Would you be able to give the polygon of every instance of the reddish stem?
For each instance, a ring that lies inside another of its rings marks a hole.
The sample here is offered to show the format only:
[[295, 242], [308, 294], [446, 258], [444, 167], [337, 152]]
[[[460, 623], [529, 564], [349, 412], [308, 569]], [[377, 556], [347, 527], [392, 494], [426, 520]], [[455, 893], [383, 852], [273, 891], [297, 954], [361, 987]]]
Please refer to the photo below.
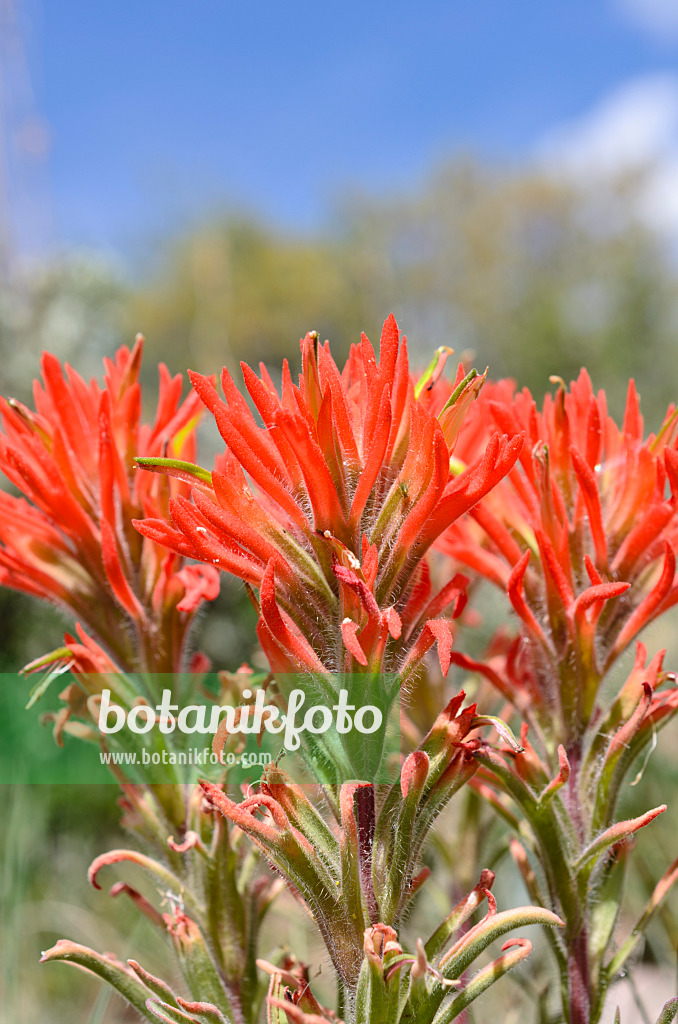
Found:
[[[569, 989], [569, 1024], [590, 1024], [590, 987], [588, 937], [586, 917], [586, 910], [584, 906], [577, 931], [571, 933], [567, 938]], [[568, 752], [570, 771], [567, 788], [568, 808], [570, 816], [578, 834], [580, 848], [584, 847], [587, 841], [587, 830], [579, 792], [580, 786], [581, 744], [576, 740], [570, 742]]]
[[571, 937], [568, 943], [569, 1004], [569, 1024], [589, 1024], [590, 1001], [589, 988], [588, 941], [586, 928], [584, 926], [577, 934]]

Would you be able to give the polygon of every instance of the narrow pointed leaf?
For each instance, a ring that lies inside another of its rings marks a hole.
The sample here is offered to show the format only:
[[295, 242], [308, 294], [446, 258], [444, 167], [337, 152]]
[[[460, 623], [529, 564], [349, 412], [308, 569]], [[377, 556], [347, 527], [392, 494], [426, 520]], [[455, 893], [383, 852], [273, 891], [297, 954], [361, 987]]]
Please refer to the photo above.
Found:
[[610, 847], [631, 835], [648, 824], [667, 809], [667, 805], [661, 805], [636, 818], [619, 822], [607, 829], [583, 851], [574, 864], [575, 869], [580, 870], [590, 864], [591, 860], [597, 860], [608, 851]]
[[89, 948], [67, 940], [59, 940], [54, 947], [42, 953], [40, 963], [59, 961], [73, 964], [93, 973], [109, 984], [139, 1012], [146, 1020], [153, 1021], [157, 1019], [147, 1007], [147, 988], [132, 972], [113, 960], [101, 955]]
[[491, 943], [514, 928], [535, 924], [540, 924], [551, 927], [564, 927], [564, 922], [555, 914], [543, 908], [528, 906], [500, 912], [486, 918], [468, 932], [463, 941], [456, 950], [453, 946], [453, 956], [448, 953], [443, 972], [446, 978], [457, 980], [463, 973]]
[[194, 483], [199, 482], [211, 486], [212, 482], [211, 472], [195, 464], [182, 460], [166, 458], [136, 457], [134, 461], [142, 469], [170, 476], [188, 483]]
[[[442, 1009], [434, 1019], [433, 1024], [450, 1024], [462, 1013], [465, 1008], [493, 984], [530, 955], [533, 946], [527, 939], [518, 939], [507, 942], [502, 948], [502, 955], [477, 974], [454, 1000]], [[510, 952], [503, 952], [510, 949]]]

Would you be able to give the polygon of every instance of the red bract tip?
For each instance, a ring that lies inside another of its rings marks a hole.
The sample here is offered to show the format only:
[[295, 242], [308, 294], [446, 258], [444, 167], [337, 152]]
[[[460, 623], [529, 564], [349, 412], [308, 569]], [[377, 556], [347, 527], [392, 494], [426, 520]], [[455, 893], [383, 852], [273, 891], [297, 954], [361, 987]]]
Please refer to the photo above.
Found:
[[[519, 643], [504, 659], [504, 671], [495, 659], [491, 668], [505, 696], [512, 694], [520, 707], [534, 706], [546, 730], [565, 738], [571, 729], [583, 729], [593, 711], [602, 676], [643, 627], [678, 600], [675, 555], [678, 544], [678, 466], [676, 418], [670, 409], [659, 435], [644, 438], [637, 393], [631, 381], [622, 427], [608, 415], [604, 392], [596, 395], [584, 370], [567, 390], [563, 384], [554, 397], [547, 395], [540, 411], [527, 389], [517, 394], [511, 382], [488, 383], [470, 409], [454, 455], [462, 460], [476, 453], [483, 440], [492, 451], [494, 424], [507, 433], [526, 437], [519, 460], [473, 512], [473, 523], [465, 519], [453, 525], [438, 542], [441, 549], [506, 590], [520, 621], [521, 637], [536, 643]], [[553, 723], [554, 708], [562, 708], [563, 722]], [[666, 501], [667, 478], [673, 495]], [[572, 717], [575, 706], [581, 722]]]
[[[136, 471], [135, 456], [153, 461], [164, 457], [191, 465], [195, 454], [195, 433], [201, 404], [196, 394], [181, 402], [182, 381], [161, 366], [159, 394], [154, 422], [142, 422], [139, 372], [143, 343], [138, 338], [133, 351], [121, 347], [113, 360], [105, 360], [105, 380], [87, 382], [48, 352], [42, 359], [42, 381], [34, 382], [35, 413], [16, 402], [0, 400], [3, 431], [0, 435], [0, 468], [26, 498], [0, 495], [0, 574], [3, 584], [44, 598], [71, 612], [113, 657], [120, 668], [173, 672], [183, 668], [184, 641], [193, 613], [204, 598], [195, 598], [183, 619], [172, 612], [185, 595], [181, 559], [174, 559], [169, 572], [164, 540], [173, 543], [166, 529], [151, 526], [142, 534], [134, 529], [133, 520], [164, 519], [170, 497], [190, 493], [185, 482]], [[174, 538], [174, 550], [186, 554], [182, 536]]]
[[435, 599], [427, 590], [427, 552], [436, 537], [486, 495], [510, 469], [520, 453], [522, 438], [494, 436], [479, 448], [460, 477], [450, 473], [450, 457], [470, 405], [485, 377], [460, 378], [455, 391], [440, 378], [443, 360], [433, 368], [431, 391], [416, 388], [409, 374], [407, 351], [393, 316], [384, 323], [379, 358], [364, 335], [341, 371], [313, 331], [301, 340], [302, 371], [296, 386], [285, 364], [280, 394], [266, 371], [259, 376], [243, 364], [244, 382], [264, 425], [259, 425], [227, 371], [222, 374], [223, 401], [212, 380], [191, 372], [190, 377], [199, 398], [214, 417], [227, 449], [211, 476], [213, 494], [202, 480], [190, 503], [182, 499], [171, 504], [172, 524], [164, 533], [156, 521], [140, 526], [144, 536], [163, 539], [174, 552], [190, 551], [197, 560], [230, 572], [260, 590], [259, 638], [274, 669], [332, 671], [339, 668], [336, 638], [341, 635], [345, 651], [358, 670], [412, 672], [435, 641], [443, 674], [449, 666], [452, 637], [449, 621], [461, 612], [465, 599], [460, 581], [443, 587]]

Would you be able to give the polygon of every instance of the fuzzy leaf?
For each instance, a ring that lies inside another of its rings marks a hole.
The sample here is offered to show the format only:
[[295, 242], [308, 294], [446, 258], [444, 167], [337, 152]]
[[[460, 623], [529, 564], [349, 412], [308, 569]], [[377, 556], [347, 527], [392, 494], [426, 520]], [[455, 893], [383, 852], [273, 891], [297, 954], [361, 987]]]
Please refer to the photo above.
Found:
[[667, 805], [661, 805], [636, 818], [619, 822], [607, 829], [583, 851], [574, 864], [575, 869], [581, 870], [589, 865], [592, 860], [597, 860], [608, 851], [610, 847], [627, 838], [640, 829], [648, 824], [667, 809]]
[[491, 870], [483, 869], [478, 883], [467, 897], [457, 905], [436, 930], [425, 945], [425, 952], [430, 958], [439, 954], [449, 939], [471, 916], [483, 901], [494, 883], [495, 875]]
[[116, 989], [145, 1019], [153, 1022], [157, 1019], [147, 1007], [147, 988], [132, 972], [114, 959], [102, 955], [89, 948], [67, 940], [59, 940], [54, 947], [42, 953], [40, 963], [59, 961], [73, 964], [93, 973]]
[[469, 1004], [484, 992], [493, 984], [530, 955], [533, 946], [527, 939], [517, 939], [509, 941], [502, 946], [502, 955], [477, 974], [454, 1000], [441, 1009], [434, 1019], [433, 1024], [449, 1024], [457, 1018]]
[[188, 1015], [182, 1011], [173, 1007], [169, 1004], [153, 998], [149, 998], [146, 1003], [147, 1008], [153, 1015], [153, 1020], [159, 1020], [165, 1024], [192, 1024], [196, 1024], [196, 1018]]
[[150, 991], [161, 999], [174, 1005], [178, 1005], [176, 997], [169, 986], [163, 980], [156, 977], [141, 967], [137, 961], [128, 959], [127, 964]]
[[485, 381], [488, 369], [481, 376], [476, 369], [472, 369], [455, 389], [440, 413], [438, 419], [450, 451], [453, 450], [467, 411], [472, 401], [476, 399]]
[[441, 962], [445, 978], [457, 980], [463, 973], [491, 943], [514, 928], [535, 924], [541, 924], [552, 927], [564, 927], [564, 923], [557, 915], [546, 909], [532, 906], [527, 906], [488, 915], [466, 933], [458, 943], [450, 949]]
[[176, 893], [181, 893], [191, 911], [196, 912], [196, 906], [195, 901], [191, 893], [185, 890], [179, 878], [158, 861], [134, 850], [118, 849], [107, 852], [94, 859], [88, 870], [88, 879], [95, 889], [101, 889], [98, 880], [98, 874], [106, 866], [122, 862], [132, 862], [149, 871], [161, 883], [164, 888]]
[[229, 1024], [229, 1021], [214, 1004], [203, 1002], [190, 1002], [179, 997], [178, 1002], [181, 1008], [193, 1014], [203, 1018], [210, 1024]]

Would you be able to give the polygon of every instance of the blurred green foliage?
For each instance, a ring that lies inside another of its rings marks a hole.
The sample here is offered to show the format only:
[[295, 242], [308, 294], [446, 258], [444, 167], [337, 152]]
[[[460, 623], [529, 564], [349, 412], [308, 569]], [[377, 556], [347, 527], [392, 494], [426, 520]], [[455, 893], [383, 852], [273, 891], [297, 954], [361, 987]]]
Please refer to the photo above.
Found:
[[336, 203], [323, 227], [307, 235], [283, 230], [252, 217], [216, 213], [207, 221], [156, 242], [152, 254], [117, 265], [97, 254], [65, 254], [37, 268], [25, 268], [0, 284], [0, 346], [2, 387], [26, 394], [41, 349], [48, 348], [89, 374], [96, 372], [101, 357], [141, 330], [148, 338], [147, 378], [154, 384], [153, 360], [164, 359], [175, 373], [190, 366], [204, 373], [236, 368], [239, 359], [278, 366], [284, 356], [296, 361], [296, 340], [309, 329], [317, 329], [341, 357], [363, 329], [375, 338], [387, 311], [396, 313], [420, 364], [434, 347], [445, 343], [489, 366], [492, 376], [510, 375], [539, 393], [548, 387], [552, 373], [568, 379], [585, 363], [598, 386], [604, 386], [618, 408], [630, 374], [655, 404], [671, 400], [677, 383], [671, 355], [678, 319], [678, 270], [675, 247], [644, 224], [640, 211], [641, 174], [609, 182], [577, 185], [529, 170], [498, 168], [460, 159], [443, 166], [414, 192], [380, 197], [355, 193]]
[[189, 362], [204, 373], [241, 360], [279, 362], [283, 355], [295, 359], [297, 337], [316, 328], [341, 356], [362, 330], [376, 338], [386, 312], [393, 311], [409, 338], [416, 361], [424, 365], [431, 350], [444, 343], [490, 367], [492, 377], [508, 375], [539, 393], [548, 388], [552, 373], [570, 379], [585, 363], [597, 384], [608, 389], [613, 406], [619, 408], [631, 374], [653, 402], [669, 403], [678, 384], [671, 360], [673, 338], [678, 324], [678, 274], [666, 242], [651, 232], [637, 213], [641, 177], [621, 179], [612, 185], [575, 186], [528, 172], [503, 172], [461, 160], [444, 167], [416, 193], [383, 198], [355, 195], [340, 204], [326, 228], [313, 237], [286, 236], [252, 221], [225, 218], [197, 228], [193, 234], [169, 242], [152, 276], [129, 294], [129, 330], [142, 329], [153, 350], [181, 370]]

